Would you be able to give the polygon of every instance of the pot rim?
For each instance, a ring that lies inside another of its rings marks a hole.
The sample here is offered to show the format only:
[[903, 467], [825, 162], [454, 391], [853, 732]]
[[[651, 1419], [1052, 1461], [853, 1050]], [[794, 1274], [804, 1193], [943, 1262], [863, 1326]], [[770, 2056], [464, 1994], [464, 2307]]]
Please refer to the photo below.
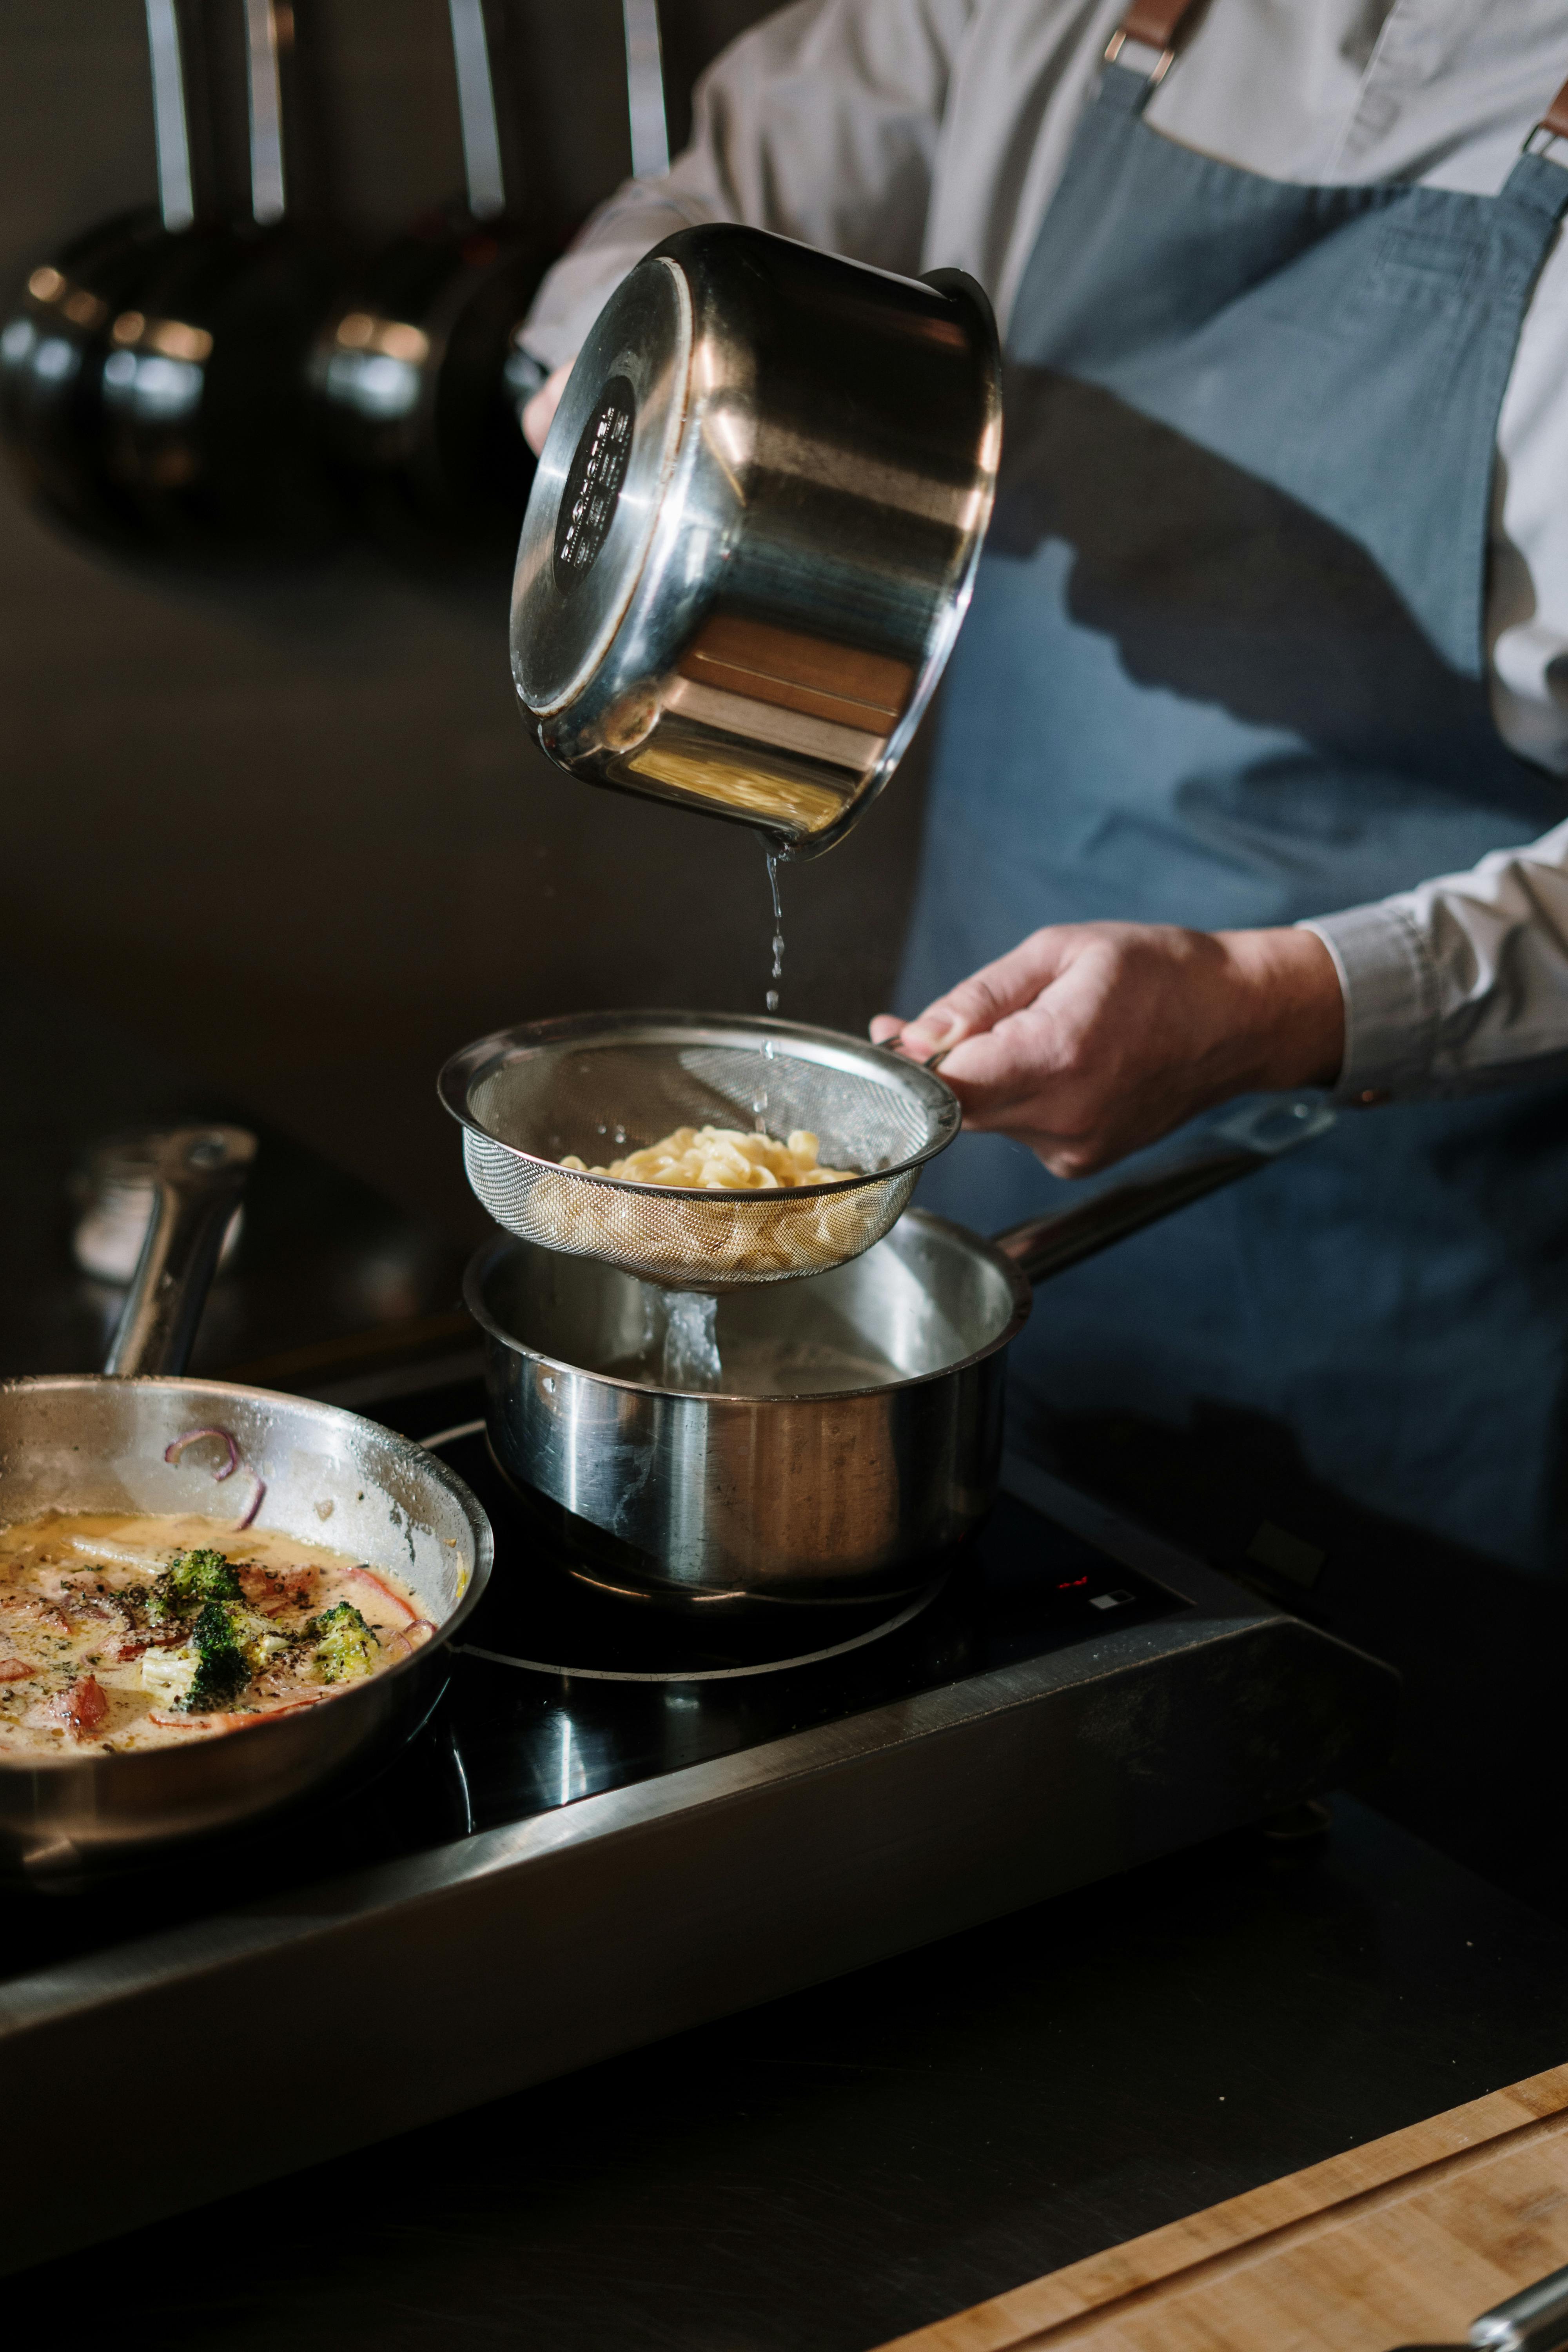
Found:
[[1012, 1295], [1012, 1309], [1003, 1328], [981, 1347], [941, 1368], [889, 1381], [833, 1391], [785, 1391], [766, 1395], [668, 1389], [618, 1374], [592, 1370], [550, 1353], [508, 1330], [490, 1310], [483, 1288], [494, 1266], [509, 1255], [533, 1250], [551, 1255], [542, 1245], [502, 1232], [479, 1248], [464, 1268], [463, 1302], [486, 1336], [511, 1352], [550, 1370], [640, 1396], [702, 1407], [764, 1408], [789, 1404], [811, 1407], [880, 1397], [940, 1382], [967, 1371], [1008, 1346], [1027, 1320], [1033, 1307], [1033, 1287], [1005, 1252], [967, 1227], [916, 1206], [905, 1211], [898, 1223], [912, 1222], [949, 1235], [1002, 1274]]

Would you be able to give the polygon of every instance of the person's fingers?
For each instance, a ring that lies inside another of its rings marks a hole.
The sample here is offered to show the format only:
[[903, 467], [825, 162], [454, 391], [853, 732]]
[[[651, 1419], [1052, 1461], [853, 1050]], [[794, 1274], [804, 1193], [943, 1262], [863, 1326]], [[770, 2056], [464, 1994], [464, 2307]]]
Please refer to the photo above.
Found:
[[536, 456], [542, 452], [574, 363], [569, 361], [554, 371], [524, 407], [521, 417], [522, 431], [529, 446]]
[[1074, 953], [1075, 927], [1058, 927], [1037, 931], [1015, 950], [965, 979], [930, 1004], [901, 1034], [905, 1050], [921, 1056], [955, 1048], [961, 1042], [991, 1030], [996, 1024], [1030, 1003], [1055, 980]]
[[873, 1016], [869, 1025], [869, 1034], [873, 1042], [881, 1045], [889, 1045], [900, 1036], [906, 1025], [898, 1016], [884, 1013]]
[[983, 1128], [1010, 1123], [1013, 1113], [1027, 1111], [1030, 1125], [1045, 1131], [1070, 1126], [1078, 1105], [1071, 1099], [1079, 1092], [1070, 1047], [1063, 1024], [1047, 1006], [1036, 1003], [959, 1041], [945, 1055], [941, 1072], [962, 1098], [967, 1124]]

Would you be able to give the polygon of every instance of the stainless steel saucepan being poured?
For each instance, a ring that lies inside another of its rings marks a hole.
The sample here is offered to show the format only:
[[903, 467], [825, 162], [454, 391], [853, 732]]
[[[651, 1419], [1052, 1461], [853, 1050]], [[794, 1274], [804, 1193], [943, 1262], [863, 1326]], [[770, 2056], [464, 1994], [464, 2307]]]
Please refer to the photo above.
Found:
[[[364, 1761], [421, 1722], [442, 1687], [447, 1641], [476, 1606], [491, 1570], [492, 1535], [482, 1509], [465, 1484], [421, 1447], [343, 1409], [222, 1381], [175, 1376], [187, 1360], [209, 1280], [256, 1146], [245, 1130], [218, 1127], [181, 1129], [164, 1139], [158, 1156], [155, 1213], [104, 1375], [26, 1378], [0, 1382], [0, 1522], [16, 1522], [47, 1510], [225, 1514], [233, 1493], [237, 1550], [247, 1520], [391, 1568], [413, 1589], [436, 1633], [406, 1658], [304, 1710], [182, 1745], [138, 1752], [0, 1756], [0, 1873], [45, 1881], [132, 1858], [175, 1838], [240, 1825]], [[244, 1475], [215, 1486], [211, 1467], [226, 1459], [217, 1431], [232, 1438]]]
[[513, 590], [510, 651], [516, 692], [540, 744], [557, 763], [585, 779], [717, 814], [758, 828], [776, 855], [813, 856], [842, 838], [898, 764], [930, 699], [963, 620], [994, 498], [1001, 443], [1000, 362], [995, 324], [982, 288], [955, 269], [909, 279], [736, 224], [679, 230], [636, 266], [609, 299], [579, 354], [540, 459], [520, 542]]
[[1221, 1185], [1255, 1173], [1334, 1125], [1332, 1112], [1314, 1100], [1284, 1098], [1235, 1112], [1156, 1170], [1115, 1182], [1080, 1204], [987, 1240], [914, 1208], [865, 1253], [813, 1280], [738, 1288], [718, 1300], [715, 1331], [721, 1370], [711, 1391], [681, 1390], [662, 1373], [668, 1297], [615, 1265], [511, 1238], [484, 1249], [469, 1266], [465, 1297], [487, 1337], [489, 1444], [509, 1478], [548, 1507], [569, 1549], [596, 1581], [674, 1605], [889, 1601], [929, 1580], [932, 1557], [978, 1528], [996, 1497], [1007, 1345], [1030, 1314], [1032, 1286]]

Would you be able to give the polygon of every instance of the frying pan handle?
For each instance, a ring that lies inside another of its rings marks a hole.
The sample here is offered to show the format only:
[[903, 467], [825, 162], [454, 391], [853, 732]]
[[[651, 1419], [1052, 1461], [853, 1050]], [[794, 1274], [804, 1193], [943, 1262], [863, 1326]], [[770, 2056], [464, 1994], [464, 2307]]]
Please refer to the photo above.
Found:
[[658, 0], [623, 0], [632, 175], [639, 180], [661, 177], [669, 170], [669, 155], [667, 110]]
[[449, 14], [458, 95], [460, 127], [468, 209], [477, 219], [493, 218], [507, 210], [492, 71], [489, 58], [483, 0], [449, 0]]
[[1202, 1144], [1189, 1149], [1157, 1170], [1107, 1187], [1081, 1204], [1026, 1222], [994, 1236], [995, 1244], [1035, 1285], [1212, 1192], [1262, 1169], [1289, 1151], [1321, 1136], [1336, 1123], [1333, 1109], [1312, 1098], [1276, 1098], [1237, 1113], [1208, 1130]]
[[166, 1138], [155, 1159], [155, 1208], [105, 1366], [108, 1375], [181, 1373], [187, 1364], [226, 1230], [241, 1196], [257, 1146], [256, 1137], [241, 1128], [216, 1125], [176, 1130]]

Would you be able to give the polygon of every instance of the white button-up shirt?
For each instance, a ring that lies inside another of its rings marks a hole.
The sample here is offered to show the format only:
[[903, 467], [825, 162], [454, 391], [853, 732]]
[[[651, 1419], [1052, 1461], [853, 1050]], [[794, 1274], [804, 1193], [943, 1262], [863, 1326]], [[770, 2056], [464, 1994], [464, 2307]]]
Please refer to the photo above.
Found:
[[[698, 85], [692, 143], [663, 180], [628, 184], [599, 212], [543, 285], [525, 331], [528, 348], [552, 367], [573, 355], [614, 283], [654, 244], [680, 225], [740, 220], [901, 272], [957, 265], [986, 285], [1004, 324], [1125, 0], [797, 0], [732, 44]], [[1564, 783], [1564, 823], [1533, 844], [1501, 843], [1478, 867], [1310, 924], [1333, 953], [1345, 994], [1348, 1045], [1339, 1091], [1423, 1096], [1541, 1074], [1540, 1056], [1568, 1054], [1568, 249], [1558, 236], [1533, 293], [1501, 411], [1489, 555], [1487, 636], [1492, 713], [1508, 745]], [[1402, 182], [1494, 195], [1568, 70], [1568, 0], [1214, 0], [1143, 117], [1158, 133], [1256, 173], [1300, 184]], [[1549, 152], [1568, 165], [1568, 140]]]

